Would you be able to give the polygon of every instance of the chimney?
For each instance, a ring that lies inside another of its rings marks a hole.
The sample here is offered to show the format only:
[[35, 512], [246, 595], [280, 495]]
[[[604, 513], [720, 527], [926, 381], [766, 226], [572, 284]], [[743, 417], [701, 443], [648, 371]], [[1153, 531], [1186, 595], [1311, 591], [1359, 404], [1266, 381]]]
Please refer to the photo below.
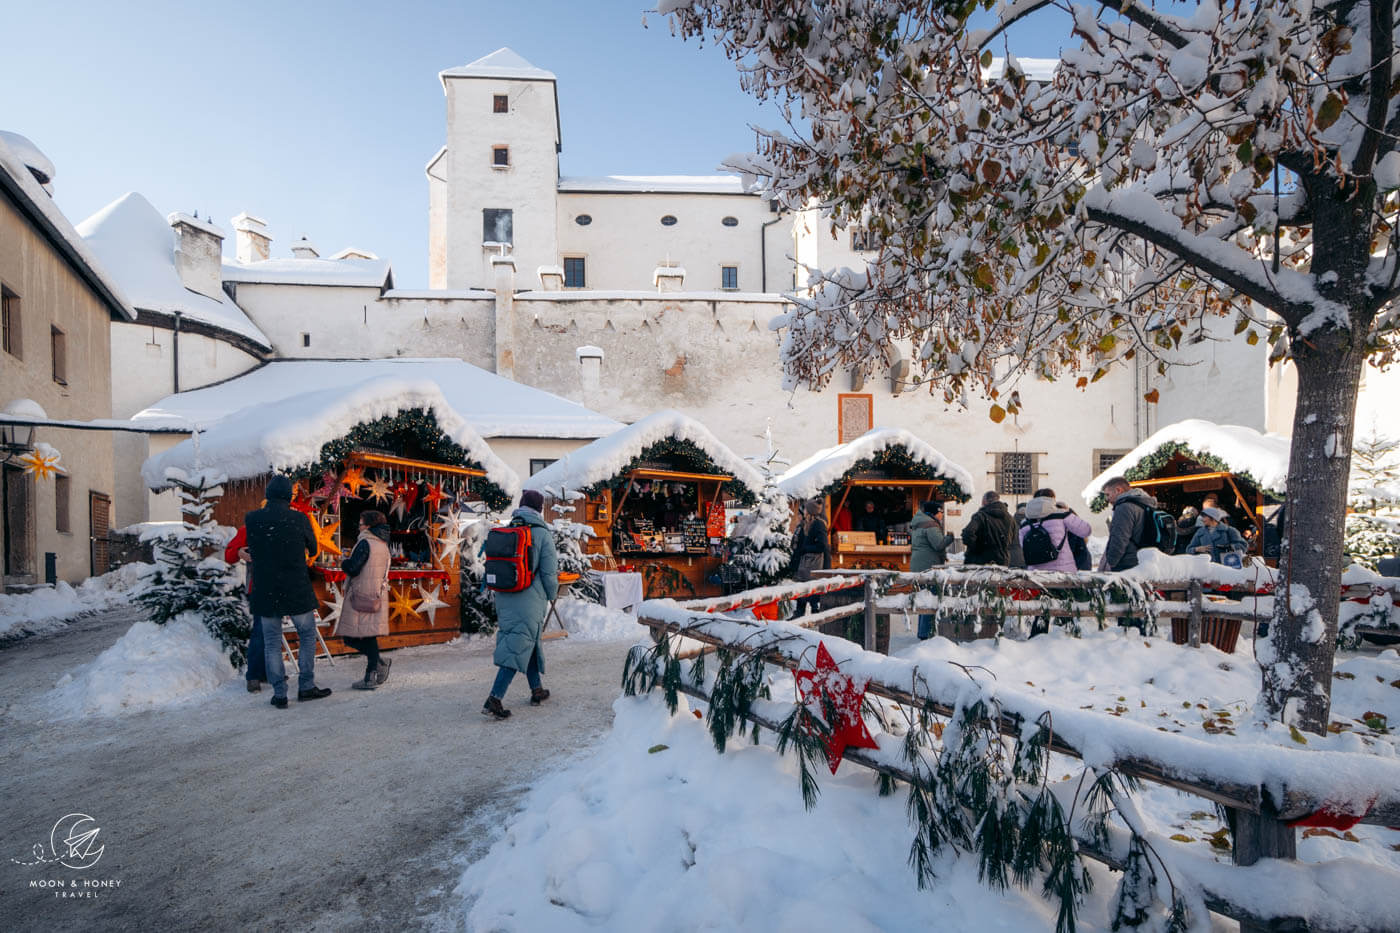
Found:
[[167, 216], [167, 221], [176, 233], [177, 241], [174, 257], [176, 267], [182, 283], [187, 289], [218, 301], [222, 301], [222, 243], [225, 232], [209, 222], [178, 211]]
[[599, 388], [601, 380], [601, 368], [604, 358], [604, 351], [599, 347], [589, 345], [576, 348], [576, 355], [580, 368], [581, 385], [585, 392], [595, 391]]
[[267, 230], [265, 221], [243, 212], [236, 216], [232, 221], [236, 236], [236, 260], [241, 263], [248, 263], [266, 260], [270, 257], [271, 237]]
[[496, 373], [505, 378], [514, 380], [514, 307], [515, 259], [507, 255], [492, 258], [491, 263], [495, 292], [495, 358]]
[[299, 239], [292, 244], [291, 251], [294, 257], [298, 259], [315, 259], [319, 258], [319, 253], [313, 244], [304, 233]]
[[677, 266], [658, 266], [654, 271], [654, 284], [659, 292], [664, 293], [682, 291], [686, 273], [684, 268]]
[[564, 275], [563, 269], [557, 265], [538, 266], [537, 272], [542, 291], [558, 291], [562, 290]]

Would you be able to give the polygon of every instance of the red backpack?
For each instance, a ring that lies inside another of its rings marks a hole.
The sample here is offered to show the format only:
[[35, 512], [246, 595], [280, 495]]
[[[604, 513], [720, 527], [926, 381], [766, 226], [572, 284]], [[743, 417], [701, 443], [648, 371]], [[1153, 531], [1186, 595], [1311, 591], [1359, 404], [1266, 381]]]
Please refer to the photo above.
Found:
[[483, 549], [485, 569], [484, 581], [487, 587], [497, 592], [510, 593], [520, 592], [529, 588], [533, 581], [533, 571], [530, 566], [531, 530], [527, 523], [515, 518], [508, 526], [489, 529]]

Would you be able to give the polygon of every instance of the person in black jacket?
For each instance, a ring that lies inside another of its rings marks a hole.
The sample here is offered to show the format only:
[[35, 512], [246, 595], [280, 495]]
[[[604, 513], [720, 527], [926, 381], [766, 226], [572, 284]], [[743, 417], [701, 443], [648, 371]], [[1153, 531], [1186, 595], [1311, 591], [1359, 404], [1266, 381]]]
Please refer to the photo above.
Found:
[[317, 599], [311, 583], [308, 565], [318, 552], [317, 540], [308, 516], [291, 508], [292, 484], [287, 476], [274, 475], [266, 485], [266, 506], [248, 513], [245, 520], [252, 572], [257, 582], [249, 600], [256, 624], [262, 627], [267, 673], [274, 692], [272, 705], [283, 710], [287, 707], [287, 678], [281, 650], [282, 617], [290, 616], [298, 634], [299, 700], [314, 700], [330, 695], [331, 689], [316, 687], [314, 673]]
[[[829, 569], [831, 565], [830, 554], [830, 539], [827, 525], [823, 518], [823, 504], [819, 498], [808, 501], [804, 510], [804, 520], [793, 540], [792, 566], [795, 578], [802, 582], [811, 579], [811, 569]], [[799, 616], [811, 611], [818, 611], [820, 596], [800, 597], [795, 604], [794, 615]], [[803, 556], [814, 556], [806, 563], [817, 565], [803, 569]]]
[[982, 498], [983, 505], [974, 515], [962, 532], [961, 537], [967, 548], [964, 557], [964, 565], [993, 565], [1008, 566], [1012, 548], [1012, 539], [1018, 537], [1017, 525], [996, 491], [987, 491]]
[[876, 537], [877, 544], [885, 544], [887, 535], [887, 523], [883, 515], [876, 508], [876, 503], [872, 500], [866, 500], [862, 511], [854, 518], [853, 531], [873, 533]]

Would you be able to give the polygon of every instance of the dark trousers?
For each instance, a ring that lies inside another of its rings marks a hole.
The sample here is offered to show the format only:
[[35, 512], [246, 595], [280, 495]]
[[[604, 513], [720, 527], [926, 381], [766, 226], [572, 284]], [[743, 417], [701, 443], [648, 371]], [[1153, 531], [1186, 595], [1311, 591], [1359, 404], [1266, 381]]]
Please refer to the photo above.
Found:
[[[508, 688], [517, 673], [515, 669], [498, 665], [498, 672], [491, 691], [490, 695], [498, 699], [503, 699]], [[541, 680], [539, 672], [538, 651], [533, 648], [525, 672], [528, 684], [532, 691], [541, 688]]]
[[366, 679], [368, 679], [380, 662], [380, 652], [376, 635], [367, 637], [343, 637], [344, 643], [367, 658]]

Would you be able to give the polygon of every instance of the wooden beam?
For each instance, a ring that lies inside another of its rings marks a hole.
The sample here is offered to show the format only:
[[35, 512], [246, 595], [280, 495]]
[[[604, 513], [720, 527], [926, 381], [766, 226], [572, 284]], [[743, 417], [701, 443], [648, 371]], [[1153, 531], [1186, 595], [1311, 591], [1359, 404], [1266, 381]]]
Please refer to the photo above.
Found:
[[1189, 474], [1178, 476], [1129, 481], [1132, 487], [1146, 487], [1179, 484], [1206, 479], [1223, 479], [1232, 477], [1232, 473], [1221, 471], [1214, 472]]
[[639, 468], [628, 472], [628, 478], [638, 478], [683, 481], [717, 481], [721, 483], [733, 481], [734, 477], [726, 474], [706, 474]]
[[407, 469], [413, 469], [473, 477], [486, 478], [488, 474], [482, 470], [408, 458], [363, 452], [352, 452], [347, 459], [350, 462]]

